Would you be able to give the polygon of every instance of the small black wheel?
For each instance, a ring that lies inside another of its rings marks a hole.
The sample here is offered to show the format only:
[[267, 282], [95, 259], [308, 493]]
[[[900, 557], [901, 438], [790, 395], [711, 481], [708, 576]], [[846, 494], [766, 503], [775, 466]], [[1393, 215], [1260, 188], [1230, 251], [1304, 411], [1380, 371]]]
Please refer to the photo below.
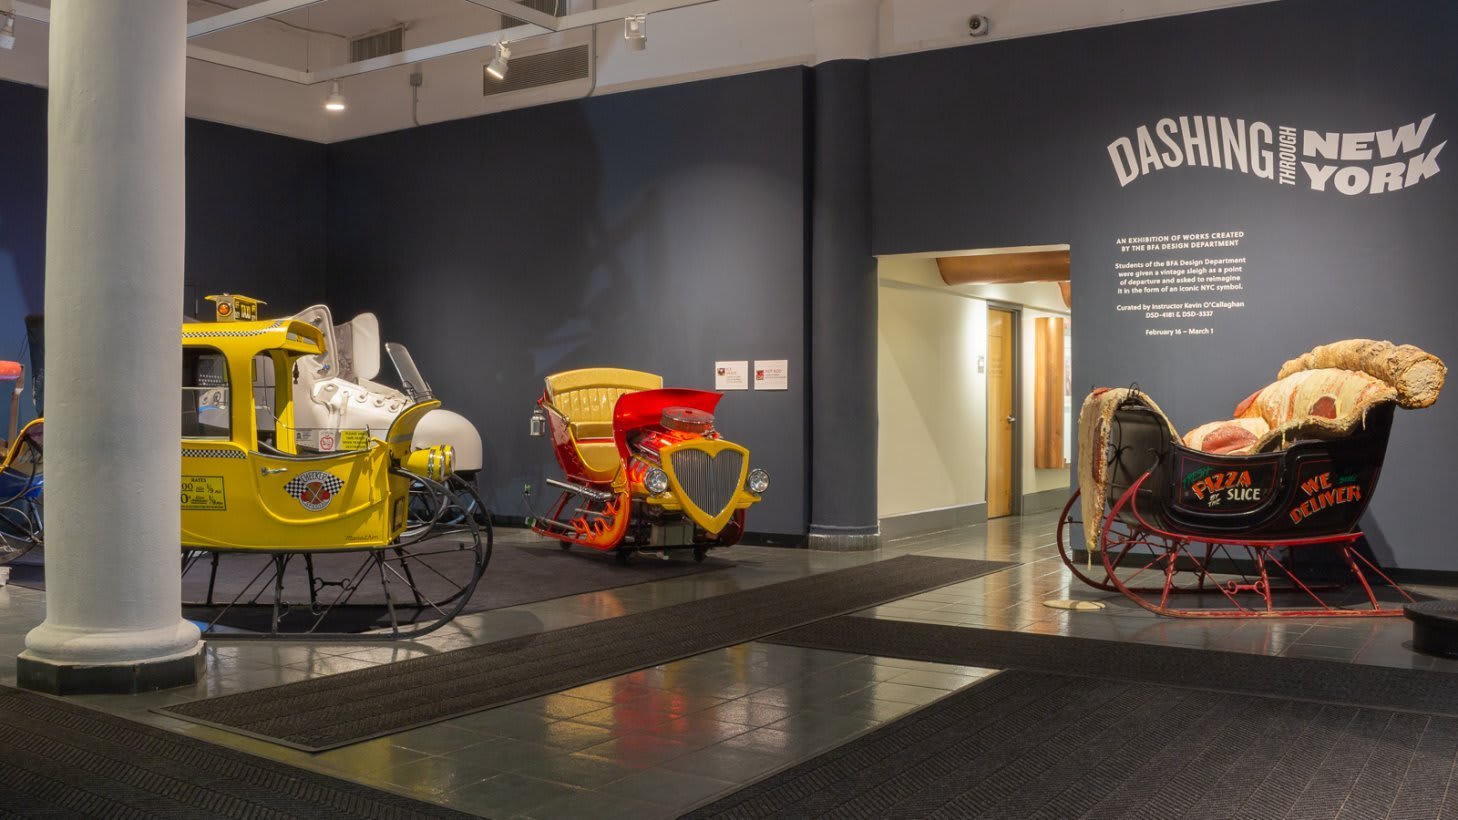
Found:
[[693, 552], [693, 558], [695, 562], [702, 563], [705, 559], [709, 550], [704, 547], [696, 547]]
[[570, 550], [571, 546], [572, 546], [570, 542], [564, 542], [559, 543], [559, 547], [563, 552]]
[[618, 565], [623, 566], [629, 566], [631, 559], [631, 553], [629, 550], [621, 548], [615, 551], [615, 560]]

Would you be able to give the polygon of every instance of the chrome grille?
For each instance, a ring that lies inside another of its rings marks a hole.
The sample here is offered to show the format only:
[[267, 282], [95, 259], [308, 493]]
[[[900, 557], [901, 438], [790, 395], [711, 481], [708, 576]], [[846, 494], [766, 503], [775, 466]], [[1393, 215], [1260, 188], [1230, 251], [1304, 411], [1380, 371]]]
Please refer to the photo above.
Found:
[[694, 504], [710, 516], [717, 517], [729, 504], [737, 491], [743, 467], [744, 454], [736, 450], [725, 450], [715, 457], [700, 449], [682, 449], [672, 453], [670, 457], [675, 476], [682, 490]]

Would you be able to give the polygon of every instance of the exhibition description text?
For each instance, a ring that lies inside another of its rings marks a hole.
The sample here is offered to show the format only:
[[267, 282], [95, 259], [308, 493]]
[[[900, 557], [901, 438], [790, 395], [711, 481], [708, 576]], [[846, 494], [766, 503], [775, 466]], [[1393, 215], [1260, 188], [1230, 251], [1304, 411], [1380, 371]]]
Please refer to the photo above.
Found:
[[1139, 318], [1146, 324], [1143, 335], [1172, 337], [1216, 334], [1220, 317], [1246, 306], [1244, 279], [1247, 260], [1241, 249], [1246, 233], [1240, 230], [1121, 237], [1116, 240], [1117, 254], [1115, 264], [1117, 294], [1115, 309], [1122, 316]]

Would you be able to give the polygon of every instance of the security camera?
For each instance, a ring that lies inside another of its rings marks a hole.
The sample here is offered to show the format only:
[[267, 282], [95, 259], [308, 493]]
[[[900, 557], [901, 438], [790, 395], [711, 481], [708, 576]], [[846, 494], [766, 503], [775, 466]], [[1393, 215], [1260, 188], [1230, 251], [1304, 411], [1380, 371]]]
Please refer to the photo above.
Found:
[[989, 32], [990, 26], [990, 20], [984, 15], [971, 15], [968, 21], [969, 35], [975, 37], [984, 36]]

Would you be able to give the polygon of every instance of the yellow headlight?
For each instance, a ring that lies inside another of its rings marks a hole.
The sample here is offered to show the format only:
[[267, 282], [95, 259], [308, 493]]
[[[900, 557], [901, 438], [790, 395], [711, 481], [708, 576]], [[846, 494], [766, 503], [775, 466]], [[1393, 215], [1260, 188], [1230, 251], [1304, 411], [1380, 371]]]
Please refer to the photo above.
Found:
[[454, 454], [452, 445], [441, 445], [412, 451], [406, 458], [405, 470], [438, 482], [454, 473]]

